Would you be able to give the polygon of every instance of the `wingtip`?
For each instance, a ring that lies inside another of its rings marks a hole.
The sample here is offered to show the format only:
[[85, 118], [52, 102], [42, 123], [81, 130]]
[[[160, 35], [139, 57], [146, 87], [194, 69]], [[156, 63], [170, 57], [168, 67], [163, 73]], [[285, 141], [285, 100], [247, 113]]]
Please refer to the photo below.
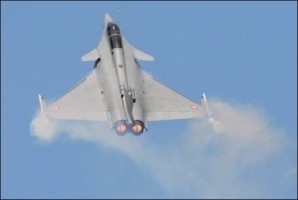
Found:
[[40, 106], [42, 113], [45, 113], [45, 108], [46, 106], [45, 103], [46, 105], [44, 97], [40, 94], [38, 94], [38, 97]]
[[207, 100], [206, 94], [204, 92], [202, 95], [201, 102], [204, 109], [205, 114], [208, 120], [211, 118], [212, 114], [212, 112], [210, 112]]

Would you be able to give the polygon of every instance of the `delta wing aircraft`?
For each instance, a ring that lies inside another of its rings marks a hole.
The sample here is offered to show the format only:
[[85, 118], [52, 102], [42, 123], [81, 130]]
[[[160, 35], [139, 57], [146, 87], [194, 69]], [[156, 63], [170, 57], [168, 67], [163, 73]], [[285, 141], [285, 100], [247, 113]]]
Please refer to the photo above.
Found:
[[184, 119], [205, 117], [209, 119], [210, 115], [207, 103], [206, 95], [203, 94], [201, 100], [201, 106], [167, 87], [156, 80], [150, 75], [140, 68], [138, 61], [154, 61], [153, 57], [133, 47], [120, 32], [119, 26], [115, 23], [109, 15], [105, 13], [103, 33], [100, 42], [96, 48], [83, 56], [81, 61], [95, 61], [94, 70], [67, 93], [50, 105], [46, 105], [46, 100], [39, 94], [39, 101], [42, 113], [47, 117], [51, 119], [90, 120], [101, 121], [105, 121], [109, 123], [111, 129], [114, 129], [120, 136], [130, 132], [136, 135], [141, 135], [145, 129], [147, 131], [149, 121]]

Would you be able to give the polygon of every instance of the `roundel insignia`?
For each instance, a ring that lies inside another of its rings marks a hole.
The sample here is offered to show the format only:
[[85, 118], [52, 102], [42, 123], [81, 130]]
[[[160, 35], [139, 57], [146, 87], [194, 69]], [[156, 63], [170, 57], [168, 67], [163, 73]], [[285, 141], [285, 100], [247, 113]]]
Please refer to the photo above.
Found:
[[191, 105], [192, 110], [193, 109], [197, 109], [199, 107], [196, 105]]

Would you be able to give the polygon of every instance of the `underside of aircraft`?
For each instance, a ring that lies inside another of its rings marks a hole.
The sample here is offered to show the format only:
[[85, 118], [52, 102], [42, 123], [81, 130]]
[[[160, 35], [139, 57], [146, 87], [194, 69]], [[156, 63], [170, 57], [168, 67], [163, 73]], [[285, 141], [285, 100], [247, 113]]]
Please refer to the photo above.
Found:
[[110, 128], [115, 130], [120, 136], [130, 132], [138, 136], [148, 129], [148, 122], [153, 121], [182, 119], [199, 118], [204, 117], [209, 118], [210, 114], [205, 93], [201, 97], [201, 105], [187, 98], [156, 80], [141, 68], [138, 61], [152, 61], [155, 59], [148, 54], [132, 46], [121, 33], [119, 27], [107, 13], [104, 19], [104, 25], [102, 37], [97, 47], [82, 57], [82, 61], [92, 61], [95, 63], [92, 71], [85, 78], [69, 91], [49, 106], [46, 104], [46, 100], [39, 94], [39, 100], [42, 112], [47, 117], [51, 119], [90, 120], [99, 121], [105, 121], [109, 123]]

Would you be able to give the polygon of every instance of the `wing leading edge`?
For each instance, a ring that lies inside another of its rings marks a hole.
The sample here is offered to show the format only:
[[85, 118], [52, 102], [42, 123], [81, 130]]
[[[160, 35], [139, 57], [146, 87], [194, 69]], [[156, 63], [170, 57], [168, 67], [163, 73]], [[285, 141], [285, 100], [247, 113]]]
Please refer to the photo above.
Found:
[[108, 121], [107, 114], [108, 109], [105, 101], [104, 96], [101, 91], [102, 89], [95, 80], [95, 71], [93, 70], [91, 74], [86, 77], [79, 83], [67, 93], [49, 106], [44, 105], [44, 102], [40, 100], [42, 105], [43, 109], [42, 109], [48, 117], [55, 119], [62, 119], [85, 120]]
[[169, 88], [156, 80], [150, 75], [146, 72], [142, 71], [144, 82], [144, 108], [146, 115], [147, 121], [171, 120], [178, 119], [200, 118], [205, 116], [203, 107], [192, 101], [180, 94]]

